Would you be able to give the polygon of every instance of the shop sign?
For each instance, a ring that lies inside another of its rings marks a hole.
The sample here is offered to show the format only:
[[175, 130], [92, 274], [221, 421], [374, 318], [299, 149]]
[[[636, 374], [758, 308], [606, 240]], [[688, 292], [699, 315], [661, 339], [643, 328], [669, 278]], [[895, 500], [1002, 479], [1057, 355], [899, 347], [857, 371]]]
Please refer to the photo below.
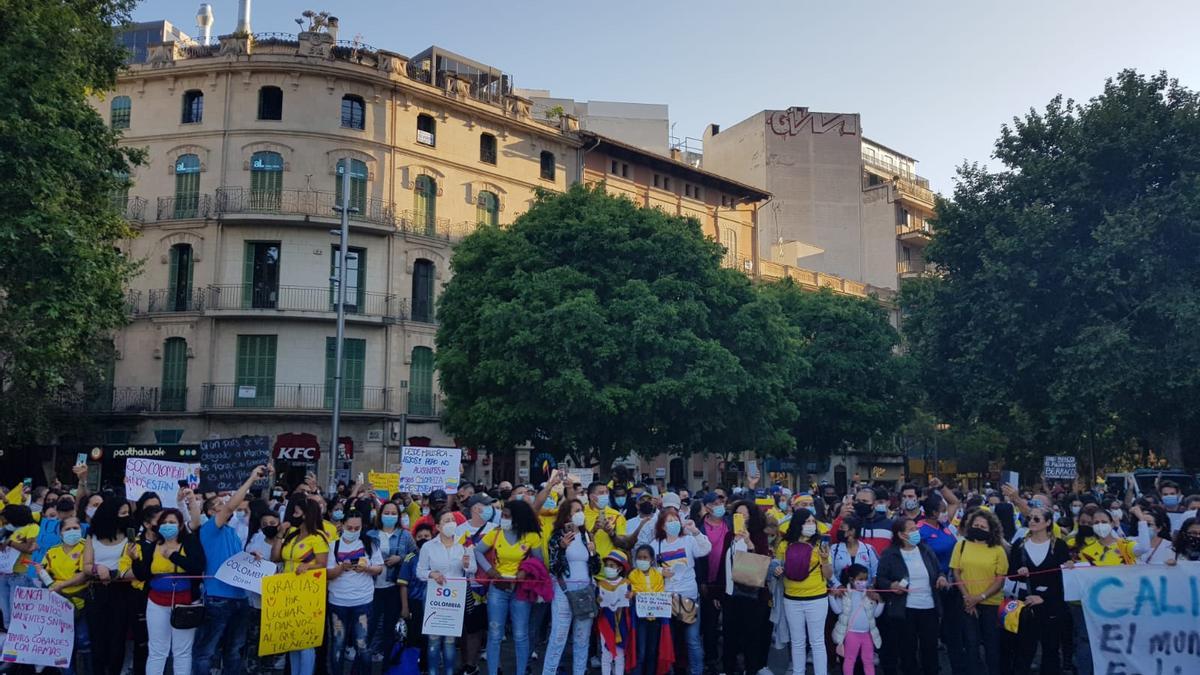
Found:
[[279, 460], [303, 463], [314, 463], [320, 460], [320, 446], [317, 438], [314, 434], [300, 433], [286, 433], [277, 436], [273, 448], [272, 457]]

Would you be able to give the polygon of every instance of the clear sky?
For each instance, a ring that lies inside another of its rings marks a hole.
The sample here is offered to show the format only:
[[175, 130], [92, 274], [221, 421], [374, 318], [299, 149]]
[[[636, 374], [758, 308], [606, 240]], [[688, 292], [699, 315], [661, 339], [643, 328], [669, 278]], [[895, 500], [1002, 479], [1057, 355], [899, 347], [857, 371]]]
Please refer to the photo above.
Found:
[[[326, 10], [340, 18], [341, 36], [412, 56], [432, 43], [513, 74], [516, 87], [550, 89], [554, 95], [580, 99], [669, 103], [675, 135], [699, 137], [709, 121], [728, 127], [759, 110], [803, 106], [819, 111], [860, 113], [865, 135], [919, 159], [919, 169], [940, 192], [950, 192], [955, 168], [964, 160], [987, 161], [1001, 124], [1060, 93], [1084, 101], [1100, 92], [1105, 78], [1128, 66], [1144, 71], [1165, 70], [1191, 89], [1200, 88], [1200, 1], [1028, 0], [829, 0], [611, 0], [589, 3], [566, 0], [324, 0], [253, 0], [252, 27], [255, 32], [296, 32], [295, 20], [304, 9]], [[168, 19], [193, 35], [198, 0], [144, 0], [134, 15], [137, 20]], [[236, 24], [237, 0], [211, 0], [215, 14], [214, 35], [230, 33]]]

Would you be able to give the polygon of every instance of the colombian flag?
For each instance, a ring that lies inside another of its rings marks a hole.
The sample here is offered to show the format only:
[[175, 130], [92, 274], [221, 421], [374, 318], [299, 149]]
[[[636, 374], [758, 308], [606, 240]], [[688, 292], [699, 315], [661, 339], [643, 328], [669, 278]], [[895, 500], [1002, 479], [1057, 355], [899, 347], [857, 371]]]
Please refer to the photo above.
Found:
[[1024, 602], [1014, 599], [1010, 599], [1005, 601], [999, 606], [998, 611], [999, 620], [1004, 629], [1014, 634], [1018, 633], [1020, 615], [1024, 606]]

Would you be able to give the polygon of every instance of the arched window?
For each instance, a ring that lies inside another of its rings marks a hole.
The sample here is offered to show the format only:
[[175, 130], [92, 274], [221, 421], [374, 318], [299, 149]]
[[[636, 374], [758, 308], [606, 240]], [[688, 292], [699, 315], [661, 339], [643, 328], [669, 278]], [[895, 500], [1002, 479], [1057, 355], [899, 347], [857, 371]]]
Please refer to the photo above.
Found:
[[267, 151], [253, 153], [251, 160], [251, 183], [250, 204], [251, 210], [270, 211], [277, 211], [280, 207], [282, 189], [283, 159], [279, 153]]
[[282, 120], [283, 98], [283, 92], [279, 87], [271, 86], [265, 86], [259, 89], [258, 112], [258, 120]]
[[[365, 161], [350, 159], [350, 187], [349, 206], [353, 209], [357, 209], [357, 213], [352, 213], [351, 218], [361, 218], [366, 208], [366, 197], [368, 170]], [[342, 195], [344, 168], [345, 159], [337, 162], [335, 193], [335, 204], [340, 206], [343, 199]]]
[[189, 90], [184, 93], [182, 101], [182, 123], [201, 123], [203, 115], [203, 93], [199, 90]]
[[112, 129], [117, 130], [129, 129], [131, 117], [131, 99], [127, 96], [118, 96], [112, 99], [110, 110], [110, 124]]
[[128, 172], [124, 171], [118, 171], [113, 174], [117, 185], [112, 194], [112, 201], [114, 209], [119, 212], [122, 216], [129, 218], [132, 214], [129, 213], [129, 194], [131, 186]]
[[416, 178], [415, 184], [414, 213], [415, 232], [432, 236], [436, 233], [436, 209], [437, 185], [435, 179], [423, 174]]
[[361, 129], [365, 129], [365, 104], [363, 99], [359, 96], [348, 94], [342, 97], [341, 116], [341, 126], [346, 128]]
[[412, 295], [411, 303], [412, 309], [412, 320], [417, 322], [432, 323], [434, 312], [434, 263], [426, 259], [417, 259], [413, 266]]
[[422, 113], [417, 116], [417, 142], [434, 147], [436, 144], [436, 123], [433, 117], [430, 115]]
[[175, 312], [192, 311], [193, 307], [193, 250], [190, 244], [175, 244], [169, 251], [168, 287], [166, 297], [166, 310]]
[[186, 339], [179, 337], [173, 337], [165, 340], [162, 352], [163, 365], [160, 398], [160, 410], [165, 411], [182, 411], [186, 409], [187, 373], [187, 348]]
[[494, 135], [487, 133], [482, 133], [480, 137], [480, 161], [486, 163], [494, 165], [497, 163], [497, 140]]
[[540, 152], [540, 178], [547, 180], [555, 181], [556, 166], [556, 162], [554, 153], [547, 151]]
[[433, 394], [433, 351], [427, 347], [414, 347], [412, 353], [409, 383], [409, 407], [408, 414], [420, 416], [430, 416], [434, 415]]
[[193, 218], [197, 216], [199, 200], [199, 189], [201, 164], [198, 156], [194, 154], [186, 154], [178, 157], [175, 163], [175, 180], [174, 219]]
[[487, 191], [482, 191], [478, 194], [477, 203], [477, 224], [496, 226], [499, 224], [499, 199], [493, 192]]

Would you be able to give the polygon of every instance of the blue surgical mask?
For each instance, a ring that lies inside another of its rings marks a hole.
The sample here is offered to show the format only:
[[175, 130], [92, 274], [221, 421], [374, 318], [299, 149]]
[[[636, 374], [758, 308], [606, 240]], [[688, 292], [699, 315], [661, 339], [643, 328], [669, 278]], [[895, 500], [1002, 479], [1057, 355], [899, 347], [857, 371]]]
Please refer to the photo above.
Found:
[[609, 504], [609, 497], [606, 493], [597, 497], [597, 505], [599, 509], [604, 509], [608, 508]]
[[210, 517], [206, 514], [201, 512], [200, 516], [200, 520], [201, 526], [202, 526], [210, 520]]
[[358, 541], [361, 535], [361, 531], [351, 531], [347, 530], [342, 533], [342, 539], [347, 543], [352, 543]]
[[1180, 495], [1176, 494], [1169, 495], [1163, 495], [1162, 498], [1163, 505], [1167, 507], [1175, 507], [1179, 505], [1181, 500]]
[[78, 544], [82, 539], [82, 531], [78, 529], [74, 529], [63, 532], [62, 535], [63, 542], [68, 546], [72, 547]]
[[913, 531], [906, 534], [908, 543], [914, 546], [920, 544], [921, 540], [921, 535], [919, 531]]
[[555, 510], [557, 507], [557, 501], [554, 499], [546, 499], [543, 503], [543, 510]]
[[400, 518], [396, 515], [390, 514], [386, 514], [381, 516], [381, 522], [384, 528], [394, 528]]
[[491, 521], [493, 517], [494, 513], [494, 507], [490, 505], [486, 505], [482, 510], [481, 514], [481, 518], [484, 522]]
[[175, 523], [166, 523], [159, 525], [158, 532], [163, 538], [168, 540], [176, 538], [179, 533], [179, 525]]
[[664, 529], [669, 536], [678, 536], [681, 530], [681, 524], [679, 521], [671, 520], [665, 523]]
[[726, 508], [724, 504], [720, 504], [713, 507], [712, 511], [712, 515], [717, 518], [723, 518], [726, 512]]
[[887, 513], [888, 509], [886, 504], [881, 503], [875, 505], [875, 512], [878, 513], [883, 514]]
[[333, 521], [338, 522], [342, 521], [344, 518], [344, 512], [341, 510], [334, 510], [331, 515]]
[[1043, 504], [1040, 499], [1033, 498], [1033, 499], [1028, 500], [1029, 506], [1032, 508], [1041, 508]]
[[615, 505], [619, 508], [622, 508], [626, 506], [627, 496], [618, 496], [614, 498]]
[[642, 559], [639, 559], [635, 561], [636, 568], [643, 572], [647, 572], [651, 566], [651, 561]]
[[512, 528], [512, 520], [507, 518], [500, 518], [500, 526], [501, 530], [506, 531], [510, 531]]

